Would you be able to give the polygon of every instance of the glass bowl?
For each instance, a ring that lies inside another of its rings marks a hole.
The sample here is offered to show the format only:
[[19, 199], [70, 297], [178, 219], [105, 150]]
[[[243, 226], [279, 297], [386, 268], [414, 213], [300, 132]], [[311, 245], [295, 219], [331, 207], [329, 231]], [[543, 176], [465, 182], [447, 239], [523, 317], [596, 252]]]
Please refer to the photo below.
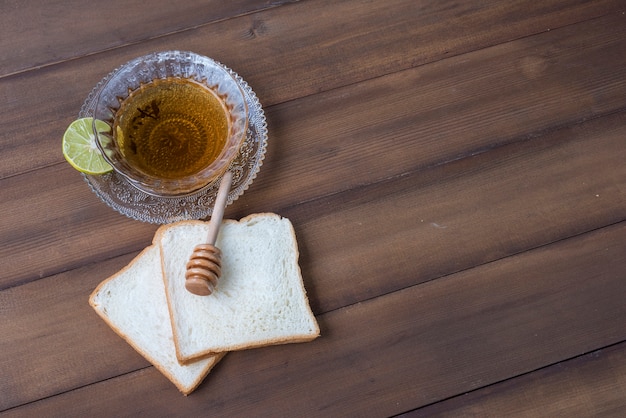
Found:
[[[97, 139], [96, 143], [105, 158], [117, 173], [126, 178], [131, 185], [144, 192], [156, 196], [166, 197], [184, 196], [201, 190], [222, 175], [238, 154], [246, 135], [248, 123], [248, 109], [244, 93], [235, 79], [223, 66], [211, 59], [191, 52], [179, 51], [166, 51], [153, 53], [133, 59], [113, 72], [102, 88], [96, 100], [93, 117], [106, 123], [109, 129], [101, 130], [94, 129]], [[224, 145], [216, 147], [207, 140], [198, 140], [214, 129], [210, 121], [200, 125], [196, 121], [211, 113], [219, 114], [218, 107], [209, 108], [213, 96], [222, 105], [224, 128]], [[134, 155], [147, 148], [154, 148], [153, 167], [138, 163]], [[179, 107], [186, 99], [186, 94], [206, 96], [206, 100]], [[133, 102], [141, 103], [140, 97], [157, 88], [163, 90], [147, 100], [142, 107], [136, 107]], [[149, 127], [129, 134], [127, 130], [131, 126], [136, 127], [145, 123]], [[214, 147], [212, 156], [205, 155], [203, 149]], [[170, 164], [177, 168], [175, 176], [170, 169]], [[185, 158], [176, 160], [178, 154]], [[172, 119], [166, 121], [164, 115]], [[129, 116], [133, 111], [135, 116]]]

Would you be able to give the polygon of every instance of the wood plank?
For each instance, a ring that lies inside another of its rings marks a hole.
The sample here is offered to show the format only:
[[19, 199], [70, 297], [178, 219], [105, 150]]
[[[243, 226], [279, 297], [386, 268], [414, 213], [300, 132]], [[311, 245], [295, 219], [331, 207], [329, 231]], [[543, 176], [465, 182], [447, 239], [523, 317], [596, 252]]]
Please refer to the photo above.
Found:
[[0, 289], [15, 286], [28, 281], [35, 280], [94, 261], [101, 261], [148, 246], [158, 226], [134, 221], [110, 209], [93, 194], [81, 176], [66, 163], [42, 169], [24, 176], [17, 176], [3, 180], [1, 188], [3, 209], [13, 214], [0, 221], [0, 257], [3, 261], [3, 273], [0, 279]]
[[[508, 143], [530, 139], [549, 131], [626, 108], [626, 20], [619, 16], [605, 18], [475, 52], [317, 95], [271, 107], [268, 111], [271, 135], [277, 140], [270, 146], [262, 179], [254, 186], [255, 194], [266, 200], [279, 201], [287, 193], [293, 201], [302, 201], [350, 189], [478, 153]], [[624, 73], [612, 65], [623, 56]], [[269, 188], [265, 182], [281, 186]]]
[[[355, 0], [338, 3], [329, 0], [304, 2], [281, 12], [281, 21], [274, 23], [264, 13], [251, 13], [292, 1], [252, 2], [239, 0], [225, 4], [213, 2], [209, 6], [195, 0], [187, 0], [173, 5], [159, 0], [148, 8], [113, 0], [108, 10], [124, 10], [113, 19], [100, 10], [77, 0], [58, 2], [41, 2], [41, 14], [33, 14], [31, 8], [18, 7], [16, 0], [4, 1], [0, 10], [5, 19], [0, 38], [0, 49], [5, 57], [1, 62], [2, 75], [101, 51], [162, 37], [169, 33], [190, 32], [207, 24], [243, 14], [252, 14], [251, 25], [236, 34], [228, 48], [241, 49], [241, 41], [254, 41], [258, 49], [253, 56], [273, 65], [272, 57], [283, 50], [280, 46], [263, 41], [279, 30], [284, 45], [291, 50], [305, 48], [313, 38], [330, 34], [336, 39], [325, 40], [321, 46], [334, 56], [345, 56], [355, 52], [368, 57], [367, 62], [377, 59], [366, 45], [374, 39], [381, 46], [377, 52], [390, 68], [398, 64], [416, 64], [427, 62], [430, 54], [454, 54], [461, 48], [471, 45], [483, 47], [502, 35], [509, 40], [595, 18], [611, 12], [622, 11], [624, 6], [615, 0], [584, 2], [572, 0], [550, 0], [539, 4], [526, 0], [522, 2], [466, 2], [450, 6], [434, 0], [405, 1], [395, 0], [380, 4]], [[417, 41], [412, 45], [419, 53], [407, 55], [406, 34]], [[314, 56], [327, 52], [309, 50], [307, 55]], [[303, 60], [302, 53], [286, 59]], [[53, 37], [56, 43], [53, 48], [48, 42]], [[317, 19], [313, 25], [303, 19]], [[446, 45], [440, 44], [443, 36]], [[213, 43], [211, 38], [202, 41]]]
[[512, 379], [416, 410], [401, 416], [406, 417], [450, 417], [487, 416], [528, 417], [551, 416], [602, 417], [622, 417], [626, 406], [626, 342], [621, 344], [592, 352], [516, 378]]
[[[303, 128], [316, 128], [305, 137], [323, 141], [324, 158], [342, 156], [343, 143], [351, 149], [364, 133], [386, 137], [390, 123], [398, 124], [404, 131], [394, 142], [403, 150], [408, 139], [418, 146], [421, 156], [423, 143], [445, 141], [442, 133], [451, 132], [457, 137], [468, 132], [482, 132], [483, 147], [494, 141], [488, 136], [504, 126], [523, 127], [523, 135], [546, 126], [547, 108], [566, 105], [562, 112], [573, 110], [577, 113], [562, 119], [589, 117], [624, 106], [624, 39], [626, 27], [620, 13], [577, 25], [572, 24], [615, 9], [615, 2], [601, 1], [576, 5], [555, 3], [537, 8], [537, 3], [529, 0], [516, 5], [546, 13], [540, 17], [521, 13], [517, 15], [499, 7], [472, 10], [440, 9], [444, 3], [433, 2], [434, 10], [425, 13], [418, 3], [397, 0], [397, 4], [374, 2], [369, 3], [308, 1], [226, 21], [109, 52], [0, 80], [0, 98], [4, 103], [0, 133], [0, 179], [63, 161], [58, 149], [63, 131], [75, 117], [89, 91], [107, 72], [128, 60], [149, 51], [174, 48], [191, 50], [214, 57], [230, 66], [246, 78], [266, 107], [358, 82], [518, 38], [522, 39], [490, 51], [443, 61], [422, 71], [409, 72], [379, 81], [374, 90], [355, 88], [320, 97], [318, 105], [325, 101], [324, 116], [343, 124], [310, 124], [311, 117], [319, 115], [320, 109], [292, 109], [291, 113], [308, 115]], [[342, 39], [345, 17], [353, 10], [359, 10], [358, 21], [365, 31], [358, 40]], [[446, 36], [441, 40], [441, 24], [454, 26], [462, 19], [472, 19], [485, 32], [468, 37], [465, 31], [445, 31]], [[411, 29], [392, 23], [408, 15], [416, 19]], [[352, 109], [368, 108], [368, 119], [350, 117]], [[256, 25], [267, 28], [252, 39], [243, 35]], [[282, 134], [282, 118], [272, 125], [272, 138]], [[501, 141], [520, 133], [497, 132]], [[477, 104], [482, 102], [481, 113], [466, 114]], [[545, 29], [543, 24], [554, 29], [535, 37], [528, 36]], [[357, 154], [347, 160], [352, 164], [363, 164]], [[410, 129], [421, 123], [424, 129], [416, 133]], [[397, 105], [385, 107], [387, 99], [396, 100]], [[37, 109], [37, 117], [33, 119], [33, 112], [23, 112], [27, 108]], [[491, 24], [502, 19], [508, 24], [500, 26]], [[414, 47], [391, 48], [395, 43]], [[305, 54], [293, 53], [301, 49], [312, 52]], [[510, 86], [510, 77], [520, 81]], [[374, 100], [375, 94], [384, 94], [380, 100]], [[379, 109], [388, 109], [396, 113], [391, 115]], [[606, 66], [607, 56], [614, 65]], [[300, 132], [290, 140], [302, 137]]]
[[[107, 342], [97, 316], [75, 313], [69, 322], [55, 321], [45, 308], [32, 313], [50, 324], [48, 338], [40, 342], [64, 341], [67, 364], [59, 363], [59, 358], [41, 359], [37, 372], [39, 384], [24, 381], [17, 385], [21, 366], [11, 372], [12, 386], [2, 380], [3, 408], [15, 406], [5, 416], [40, 416], [46, 411], [58, 411], [75, 416], [97, 411], [110, 416], [133, 414], [133, 408], [148, 415], [174, 411], [188, 415], [235, 415], [253, 411], [258, 414], [325, 416], [372, 414], [380, 416], [403, 412], [541, 368], [553, 363], [623, 341], [626, 337], [622, 319], [626, 313], [622, 298], [626, 265], [625, 222], [590, 233], [337, 310], [318, 316], [323, 336], [311, 343], [270, 347], [229, 354], [196, 392], [186, 399], [152, 368], [129, 369], [119, 377], [93, 358], [125, 353], [113, 346], [126, 344], [112, 335]], [[56, 286], [55, 302], [69, 312], [80, 304], [76, 297], [66, 297], [68, 291], [77, 296], [93, 286], [97, 280], [92, 274], [79, 281], [75, 271], [14, 289], [11, 294], [17, 302], [9, 305], [0, 326], [12, 340], [18, 334], [14, 328], [26, 323], [18, 308], [29, 295], [44, 295], [46, 286]], [[12, 367], [29, 364], [26, 357], [43, 351], [35, 339], [28, 336], [20, 352], [11, 342], [2, 342], [9, 350]], [[16, 388], [29, 386], [58, 395], [17, 407], [28, 400]], [[63, 367], [63, 381], [55, 381], [57, 368]], [[71, 325], [72, 331], [60, 336], [55, 332]], [[127, 357], [103, 360], [132, 363]]]
[[[622, 220], [626, 206], [623, 187], [626, 182], [623, 141], [626, 131], [625, 114], [617, 114], [525, 143], [518, 143], [421, 173], [279, 211], [292, 219], [298, 232], [303, 273], [312, 304], [318, 314], [500, 258]], [[88, 265], [89, 261], [107, 259], [127, 233], [130, 244], [142, 247], [149, 244], [154, 227], [134, 222], [108, 219], [107, 207], [101, 217], [95, 217], [94, 229], [106, 231], [105, 238], [94, 234], [83, 236], [84, 221], [74, 222], [66, 211], [53, 212], [44, 222], [49, 227], [41, 235], [41, 241], [58, 242], [48, 248], [37, 242], [38, 257], [15, 244], [9, 246], [11, 254], [2, 254], [5, 272], [15, 268], [26, 274], [51, 268], [51, 260], [62, 258], [66, 263], [85, 264], [84, 268], [66, 273], [62, 280], [73, 292], [66, 295], [61, 286], [45, 279], [30, 284], [39, 288], [22, 297], [0, 292], [1, 306], [24, 303], [27, 307], [38, 306], [40, 313], [54, 323], [59, 322], [32, 295], [53, 295], [72, 304], [52, 307], [67, 312], [82, 312], [87, 308], [84, 300], [77, 298], [72, 286], [85, 282], [81, 292], [86, 297], [99, 281], [124, 265], [120, 262], [114, 263], [115, 268], [107, 267], [107, 262]], [[23, 344], [12, 344], [4, 350], [7, 360], [30, 354]], [[67, 342], [67, 334], [61, 331], [49, 333], [52, 339], [59, 335]], [[92, 343], [106, 346], [98, 336], [91, 336]], [[19, 324], [16, 316], [7, 318], [6, 324]], [[6, 238], [19, 233], [20, 226], [16, 225]], [[363, 253], [372, 263], [359, 263]], [[26, 324], [14, 329], [40, 329]], [[43, 319], [37, 315], [30, 318], [38, 325]], [[62, 341], [45, 345], [58, 348]], [[10, 330], [0, 330], [0, 335], [10, 335]], [[97, 222], [104, 220], [105, 228], [99, 228]], [[14, 261], [25, 254], [22, 264]], [[381, 228], [388, 232], [384, 237], [379, 234]], [[9, 290], [19, 293], [24, 286]], [[91, 212], [88, 206], [80, 216]], [[82, 236], [82, 240], [67, 239]], [[43, 328], [55, 329], [52, 324]]]
[[354, 190], [279, 212], [294, 221], [302, 245], [301, 264], [312, 282], [313, 304], [319, 312], [325, 312], [341, 306], [492, 261], [624, 220], [626, 212], [626, 150], [626, 112], [555, 132], [528, 142], [509, 145], [469, 158]]
[[[441, 87], [446, 76], [439, 63], [269, 108], [268, 115], [272, 135], [266, 163], [251, 189], [229, 211], [230, 217], [240, 217], [251, 211], [281, 211], [295, 204], [397, 176], [405, 176], [423, 168], [456, 158], [459, 150], [465, 147], [464, 153], [471, 153], [538, 134], [528, 132], [556, 129], [562, 118], [572, 123], [578, 119], [599, 116], [590, 112], [589, 102], [597, 112], [610, 112], [625, 106], [626, 84], [614, 78], [615, 71], [593, 66], [597, 78], [583, 77], [563, 90], [552, 91], [539, 82], [535, 88], [516, 89], [507, 100], [494, 86], [505, 88], [504, 81], [499, 84], [478, 74], [491, 68], [508, 71], [497, 63], [526, 56], [529, 49], [541, 44], [546, 48], [554, 48], [555, 39], [577, 43], [576, 33], [587, 33], [576, 28], [575, 33], [551, 31], [548, 41], [519, 41], [516, 47], [504, 46], [491, 49], [491, 54], [503, 50], [494, 60], [482, 55], [463, 72], [468, 77], [448, 96], [438, 92], [453, 91]], [[11, 245], [4, 249], [3, 258], [10, 261], [0, 286], [10, 286], [70, 268], [83, 261], [96, 261], [116, 255], [110, 250], [135, 251], [149, 241], [154, 228], [125, 219], [105, 206], [91, 193], [78, 174], [66, 164], [0, 180], [0, 208], [5, 215], [0, 226], [0, 238]], [[578, 54], [573, 47], [565, 48], [570, 59], [558, 59], [564, 64], [547, 73], [545, 83], [554, 83], [557, 77], [568, 77], [566, 69], [590, 61], [606, 61], [624, 45], [616, 34], [610, 31], [593, 44], [599, 49]], [[378, 97], [369, 103], [388, 109], [390, 103], [399, 103], [404, 112], [400, 117], [381, 124], [371, 106], [362, 106], [368, 97]], [[422, 97], [409, 93], [413, 84], [423, 78], [429, 78], [430, 92]], [[546, 106], [535, 106], [525, 117], [518, 112], [518, 101], [531, 103], [535, 100]], [[34, 260], [30, 252], [22, 251], [41, 241], [40, 254], [45, 255]], [[477, 127], [462, 132], [473, 114], [485, 115], [476, 119]], [[94, 241], [85, 242], [81, 222], [88, 224]], [[30, 145], [19, 145], [14, 152], [9, 148], [6, 154], [28, 153]], [[382, 150], [379, 146], [379, 135], [396, 145]], [[55, 204], [44, 209], [40, 203], [45, 195]], [[463, 63], [460, 57], [449, 61], [457, 71]], [[347, 99], [349, 112], [334, 112]], [[392, 164], [378, 155], [382, 154], [405, 164]], [[333, 170], [319, 170], [312, 165], [322, 163]], [[493, 106], [509, 106], [503, 113], [497, 112]], [[616, 121], [609, 124], [612, 131], [622, 122]], [[562, 99], [575, 106], [560, 105]], [[424, 101], [428, 106], [414, 111]], [[602, 160], [600, 156], [595, 164], [603, 166]], [[392, 89], [384, 87], [389, 84], [399, 86]], [[480, 89], [490, 92], [481, 96]], [[608, 94], [609, 89], [621, 94]], [[320, 131], [321, 125], [331, 129]], [[59, 140], [51, 138], [51, 146]], [[458, 116], [450, 119], [451, 112]], [[30, 155], [25, 160], [38, 157]]]
[[29, 1], [28, 7], [24, 7], [23, 2], [14, 0], [0, 1], [0, 15], [4, 18], [0, 29], [0, 77], [126, 45], [200, 26], [221, 20], [271, 7], [279, 6], [287, 1], [236, 0], [227, 2], [208, 2], [200, 0], [189, 0], [173, 2], [160, 0], [145, 3], [114, 0], [98, 6], [81, 0], [59, 1], [39, 0]]
[[[311, 298], [319, 313], [399, 288], [487, 262], [622, 220], [626, 212], [624, 152], [623, 139], [626, 134], [626, 114], [619, 113], [525, 142], [512, 144], [477, 156], [304, 204], [292, 206], [269, 206], [243, 199], [227, 212], [230, 217], [237, 218], [255, 212], [270, 210], [290, 218], [294, 222], [301, 244], [302, 264], [312, 283], [310, 292], [326, 296]], [[150, 243], [155, 227], [128, 220], [112, 211], [88, 193], [81, 198], [82, 183], [63, 193], [53, 187], [57, 176], [49, 174], [45, 189], [58, 204], [42, 218], [34, 196], [29, 201], [19, 197], [26, 190], [43, 185], [35, 181], [25, 184], [17, 177], [4, 206], [7, 214], [23, 211], [32, 222], [27, 229], [23, 224], [7, 222], [0, 230], [0, 240], [11, 244], [4, 247], [0, 256], [5, 262], [2, 287], [12, 286], [86, 263], [101, 261], [124, 251], [138, 251]], [[36, 237], [37, 258], [27, 250]], [[336, 277], [358, 277], [362, 286]], [[373, 262], [365, 265], [358, 261], [363, 253]], [[406, 263], [416, 255], [425, 255], [419, 262]], [[390, 278], [384, 281], [377, 280], [381, 276]], [[86, 235], [85, 228], [95, 231]], [[389, 262], [378, 263], [381, 257]], [[388, 232], [381, 237], [380, 229]]]
[[[0, 410], [19, 404], [55, 394], [60, 388], [73, 389], [81, 379], [78, 375], [102, 377], [104, 370], [112, 376], [150, 366], [147, 362], [128, 345], [124, 343], [98, 318], [88, 304], [88, 296], [99, 282], [124, 267], [135, 254], [131, 254], [74, 270], [70, 272], [0, 292], [0, 314], [2, 318], [0, 348], [3, 354], [0, 358], [1, 391], [3, 395], [0, 399]], [[44, 385], [36, 382], [47, 381]], [[83, 380], [84, 385], [90, 380]]]
[[[607, 416], [625, 409], [624, 370], [626, 267], [626, 73], [626, 11], [622, 0], [583, 0], [439, 2], [435, 0], [345, 1], [309, 0], [279, 7], [263, 2], [265, 10], [186, 28], [189, 0], [172, 20], [182, 24], [175, 34], [152, 28], [125, 28], [134, 34], [157, 34], [108, 49], [53, 61], [0, 78], [0, 127], [0, 257], [3, 266], [0, 280], [0, 416], [184, 415], [387, 416], [402, 413], [463, 414], [490, 410], [524, 414], [576, 412]], [[88, 90], [109, 69], [133, 56], [169, 46], [208, 54], [232, 66], [254, 86], [267, 110], [272, 141], [265, 166], [251, 190], [226, 212], [234, 218], [254, 212], [274, 211], [291, 219], [297, 231], [304, 282], [323, 334], [314, 342], [229, 353], [194, 395], [187, 398], [107, 327], [87, 305], [87, 296], [100, 281], [121, 268], [149, 242], [156, 227], [127, 219], [102, 205], [60, 155], [58, 139]], [[111, 17], [102, 15], [89, 24], [97, 27]], [[602, 356], [620, 346], [620, 357]], [[56, 10], [58, 0], [40, 11]], [[198, 19], [213, 15], [198, 11]]]

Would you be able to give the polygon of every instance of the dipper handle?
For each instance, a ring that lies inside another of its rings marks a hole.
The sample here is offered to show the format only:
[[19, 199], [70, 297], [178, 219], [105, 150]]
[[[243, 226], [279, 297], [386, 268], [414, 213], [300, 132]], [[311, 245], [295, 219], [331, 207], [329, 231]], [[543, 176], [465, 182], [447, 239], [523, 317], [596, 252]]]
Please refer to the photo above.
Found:
[[209, 226], [206, 243], [214, 245], [215, 243], [223, 217], [229, 191], [231, 186], [233, 174], [229, 170], [223, 175], [216, 198]]
[[210, 222], [206, 242], [195, 247], [191, 257], [186, 267], [185, 280], [185, 286], [188, 291], [199, 296], [207, 296], [214, 292], [221, 272], [221, 251], [214, 245], [216, 240], [223, 217], [228, 195], [232, 181], [232, 172], [227, 171], [222, 178], [215, 202]]

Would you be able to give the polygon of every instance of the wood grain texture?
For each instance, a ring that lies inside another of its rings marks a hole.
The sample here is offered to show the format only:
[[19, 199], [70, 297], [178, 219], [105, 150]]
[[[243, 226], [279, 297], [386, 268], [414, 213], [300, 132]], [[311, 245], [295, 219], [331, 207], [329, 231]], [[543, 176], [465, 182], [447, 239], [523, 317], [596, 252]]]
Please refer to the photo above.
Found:
[[[116, 20], [90, 12], [92, 6], [76, 0], [17, 3], [11, 0], [0, 4], [4, 24], [0, 29], [0, 298], [0, 416], [387, 416], [404, 413], [420, 416], [530, 416], [545, 412], [551, 415], [610, 416], [626, 409], [624, 370], [626, 267], [626, 9], [620, 0], [468, 1], [445, 0], [224, 2], [183, 1], [172, 5], [156, 0], [144, 16], [139, 2]], [[143, 53], [167, 49], [185, 49], [208, 55], [232, 67], [252, 85], [266, 111], [271, 139], [263, 168], [250, 189], [225, 212], [229, 219], [269, 211], [288, 217], [296, 228], [303, 279], [323, 335], [312, 343], [277, 346], [228, 354], [193, 395], [186, 397], [101, 321], [88, 305], [87, 298], [97, 284], [120, 269], [150, 243], [157, 226], [130, 220], [104, 205], [61, 156], [60, 137], [93, 86], [111, 69]]]
[[[143, 413], [156, 414], [185, 410], [190, 414], [233, 415], [246, 413], [291, 415], [304, 410], [311, 416], [357, 414], [390, 415], [453, 396], [552, 364], [562, 359], [576, 356], [625, 340], [621, 319], [626, 313], [626, 307], [614, 290], [624, 285], [623, 271], [626, 267], [625, 225], [623, 223], [427, 283], [353, 305], [318, 316], [323, 337], [311, 343], [279, 346], [228, 354], [197, 391], [188, 398], [166, 388], [168, 382], [151, 368], [128, 373], [10, 410], [6, 416], [34, 416], [49, 411], [61, 411], [75, 416], [97, 411], [104, 415], [124, 415], [128, 405], [139, 400]], [[81, 317], [81, 332], [76, 332], [88, 342], [90, 336], [103, 340], [95, 315]], [[86, 356], [92, 356], [87, 343], [80, 343], [81, 351], [67, 347], [79, 365]], [[99, 364], [75, 369], [73, 373], [85, 378]], [[20, 394], [10, 385], [4, 392], [10, 400]], [[42, 368], [39, 375], [51, 376], [55, 371]], [[111, 345], [126, 345], [118, 338], [111, 337]], [[87, 331], [87, 322], [95, 327], [92, 332]], [[108, 344], [99, 348], [105, 356]], [[43, 286], [42, 281], [28, 286]]]
[[[301, 265], [310, 300], [316, 314], [329, 312], [424, 282], [465, 270], [502, 259], [610, 224], [622, 221], [626, 208], [626, 199], [620, 186], [626, 183], [626, 172], [623, 167], [624, 113], [609, 119], [605, 117], [543, 139], [517, 144], [438, 168], [425, 175], [420, 173], [323, 201], [315, 201], [282, 211], [296, 226], [301, 254]], [[132, 351], [89, 311], [85, 298], [99, 282], [122, 267], [129, 257], [93, 264], [0, 293], [0, 307], [10, 302], [17, 307], [24, 306], [25, 311], [4, 311], [6, 329], [0, 329], [10, 343], [2, 350], [11, 361], [6, 363], [2, 374], [10, 377], [13, 361], [32, 365], [30, 356], [42, 342], [37, 324], [45, 324], [47, 340], [44, 345], [54, 352], [61, 346], [81, 346], [89, 356], [81, 359], [72, 351], [57, 354], [89, 367], [95, 381], [116, 376], [120, 367], [137, 367], [137, 356], [117, 360], [116, 368], [106, 361], [96, 362], [90, 355]], [[33, 386], [35, 376], [19, 371], [2, 389], [8, 392], [12, 387], [51, 391], [30, 393], [35, 398], [69, 390], [73, 386]], [[62, 370], [68, 385], [82, 386], [88, 383], [85, 368]], [[67, 335], [64, 323], [58, 321], [57, 310], [73, 317], [82, 312], [72, 323], [74, 333]], [[64, 363], [57, 357], [42, 356], [42, 369]], [[39, 315], [24, 314], [39, 305]], [[364, 222], [368, 217], [388, 222]], [[108, 239], [122, 232], [114, 229]], [[58, 294], [58, 299], [48, 300], [50, 294]], [[616, 326], [616, 322], [607, 317], [607, 323]], [[28, 390], [21, 390], [20, 395], [29, 396]], [[40, 295], [42, 302], [32, 296]]]
[[3, 273], [0, 282], [0, 288], [6, 288], [80, 266], [84, 262], [101, 261], [149, 245], [158, 226], [137, 222], [133, 222], [103, 204], [95, 194], [91, 193], [88, 186], [81, 176], [67, 164], [48, 167], [23, 176], [18, 176], [3, 180], [2, 189], [3, 200], [0, 205], [15, 218], [6, 217], [0, 224], [0, 239], [4, 244], [0, 250], [0, 256], [3, 260]]
[[81, 0], [62, 1], [32, 0], [25, 6], [24, 1], [6, 0], [0, 3], [0, 15], [4, 17], [0, 32], [0, 77], [53, 64], [102, 51], [124, 46], [209, 24], [223, 19], [256, 11], [286, 2], [276, 2], [240, 0], [227, 2], [190, 0], [174, 2], [156, 0], [149, 3], [121, 1], [109, 1], [104, 6]]
[[[528, 143], [516, 144], [460, 161], [345, 193], [340, 196], [281, 211], [298, 225], [303, 249], [302, 266], [311, 277], [311, 291], [321, 295], [312, 302], [322, 312], [391, 291], [505, 257], [623, 220], [626, 213], [626, 168], [623, 163], [626, 158], [624, 143], [626, 114], [619, 114], [612, 119], [606, 118], [552, 134]], [[611, 126], [619, 130], [611, 132]]]
[[0, 411], [13, 406], [49, 396], [90, 383], [86, 376], [99, 380], [150, 366], [147, 362], [100, 320], [88, 304], [88, 296], [102, 279], [114, 274], [133, 258], [128, 255], [105, 262], [77, 269], [70, 272], [0, 292], [0, 303], [2, 318], [0, 348], [3, 354], [0, 358], [0, 365], [3, 395], [0, 399]]
[[[412, 173], [491, 148], [528, 139], [559, 128], [564, 122], [575, 123], [626, 108], [626, 77], [587, 62], [604, 62], [624, 49], [619, 26], [605, 24], [616, 19], [612, 15], [605, 20], [552, 32], [548, 41], [527, 39], [430, 66], [383, 77], [353, 86], [271, 107], [268, 111], [271, 137], [265, 164], [250, 193], [244, 195], [226, 216], [245, 216], [244, 208], [254, 207], [256, 211], [280, 211], [295, 204]], [[0, 249], [0, 255], [7, 260], [8, 267], [0, 282], [0, 286], [8, 286], [74, 267], [79, 260], [100, 260], [116, 255], [112, 250], [134, 251], [149, 241], [154, 228], [127, 220], [103, 205], [89, 190], [78, 174], [65, 163], [1, 180], [3, 197], [0, 207], [5, 216], [0, 224], [0, 238], [11, 245]], [[589, 29], [606, 43], [596, 42], [589, 49], [566, 46], [553, 54], [561, 63], [528, 85], [526, 78], [504, 95], [512, 80], [523, 78], [523, 67], [507, 65], [527, 56], [529, 49], [552, 48], [560, 42], [577, 44]], [[595, 78], [568, 71], [569, 66], [597, 67]], [[35, 241], [41, 241], [40, 253], [47, 256], [30, 261], [31, 253], [23, 251]], [[619, 138], [613, 148], [595, 161], [604, 166], [603, 158], [619, 154]], [[449, 89], [442, 85], [461, 68], [457, 86]], [[36, 204], [49, 195], [54, 211], [46, 211]], [[84, 223], [92, 227], [89, 241], [85, 243]], [[544, 88], [565, 78], [562, 88]], [[612, 29], [615, 35], [605, 36], [601, 26]], [[21, 143], [17, 149], [28, 154], [29, 145]], [[59, 252], [59, 242], [65, 249]]]
[[[65, 128], [76, 116], [84, 99], [98, 81], [114, 68], [135, 57], [155, 50], [186, 49], [210, 56], [230, 66], [249, 82], [265, 107], [291, 100], [465, 53], [545, 31], [546, 26], [552, 30], [597, 16], [608, 15], [608, 19], [562, 33], [559, 40], [541, 36], [535, 39], [542, 45], [530, 45], [533, 62], [519, 63], [529, 55], [492, 57], [489, 63], [506, 72], [515, 71], [519, 77], [517, 85], [509, 86], [509, 79], [487, 69], [467, 75], [476, 78], [492, 73], [497, 79], [492, 84], [496, 89], [485, 89], [484, 95], [511, 94], [540, 86], [539, 82], [529, 84], [528, 77], [541, 78], [543, 69], [553, 72], [565, 71], [570, 78], [580, 75], [582, 79], [560, 82], [553, 87], [588, 82], [589, 75], [570, 71], [551, 56], [562, 48], [574, 54], [584, 45], [596, 50], [607, 48], [612, 58], [618, 60], [610, 75], [598, 74], [610, 82], [622, 82], [623, 32], [624, 24], [620, 14], [612, 13], [617, 7], [616, 2], [599, 1], [574, 5], [556, 2], [542, 8], [530, 7], [531, 1], [517, 5], [544, 15], [530, 17], [523, 13], [511, 13], [507, 8], [491, 7], [468, 10], [432, 5], [397, 0], [392, 4], [371, 2], [365, 7], [359, 2], [308, 1], [233, 19], [129, 46], [125, 48], [62, 63], [0, 80], [0, 99], [7, 105], [3, 112], [3, 128], [0, 133], [0, 179], [63, 161], [58, 144]], [[463, 59], [452, 63], [445, 61], [421, 80], [413, 78], [409, 88], [390, 79], [380, 86], [407, 94], [414, 91], [414, 99], [448, 94], [428, 112], [447, 112], [448, 118], [472, 90], [460, 90], [465, 84], [448, 85], [450, 78], [428, 79], [434, 75], [464, 74], [472, 64]], [[468, 37], [464, 30], [442, 32], [442, 25], [463, 28], [459, 21], [473, 20], [482, 33]], [[606, 25], [617, 26], [617, 31], [607, 39], [595, 39], [590, 43], [580, 41]], [[357, 40], [346, 39], [345, 15], [362, 31]], [[390, 110], [409, 110], [413, 118], [430, 108], [408, 102], [404, 107], [391, 107]], [[575, 106], [594, 99], [589, 97], [575, 97], [567, 102]], [[342, 102], [333, 106], [346, 113], [351, 102]], [[264, 27], [257, 36], [251, 38], [247, 35], [254, 27]], [[611, 106], [612, 90], [606, 88], [608, 103], [599, 106]], [[597, 65], [586, 72], [605, 71], [607, 67]], [[25, 108], [36, 109], [38, 117], [33, 121], [32, 112], [23, 112]], [[509, 24], [494, 27], [491, 22], [504, 20]], [[565, 43], [557, 49], [550, 41]], [[567, 38], [579, 35], [577, 43]], [[436, 8], [429, 13], [422, 11], [430, 7]], [[55, 103], [42, 108], [39, 103]], [[394, 23], [412, 21], [411, 25]], [[577, 87], [571, 94], [581, 94]], [[537, 109], [534, 105], [523, 113]], [[387, 121], [400, 119], [399, 115]]]
[[504, 416], [527, 417], [550, 416], [605, 417], [623, 417], [623, 395], [626, 391], [626, 342], [620, 344], [596, 351], [535, 371], [523, 376], [422, 408], [402, 415], [402, 417], [499, 417]]
[[[479, 153], [504, 144], [529, 139], [560, 127], [624, 109], [626, 102], [621, 92], [626, 89], [626, 74], [619, 75], [610, 67], [603, 71], [603, 61], [626, 55], [626, 45], [623, 41], [626, 19], [616, 16], [570, 27], [542, 36], [528, 38], [329, 92], [275, 106], [268, 110], [271, 131], [277, 141], [269, 151], [266, 163], [273, 168], [265, 172], [263, 180], [278, 182], [280, 178], [290, 178], [289, 184], [273, 190], [266, 190], [263, 184], [254, 185], [279, 202], [285, 187], [290, 187], [288, 195], [301, 201], [328, 194], [328, 185], [332, 184], [335, 193]], [[590, 49], [581, 48], [582, 39], [589, 37], [588, 33], [597, 33], [597, 42], [589, 42]], [[602, 34], [602, 26], [621, 33], [609, 39]], [[528, 62], [534, 60], [543, 69], [529, 70]], [[302, 155], [306, 159], [296, 159], [294, 155]]]

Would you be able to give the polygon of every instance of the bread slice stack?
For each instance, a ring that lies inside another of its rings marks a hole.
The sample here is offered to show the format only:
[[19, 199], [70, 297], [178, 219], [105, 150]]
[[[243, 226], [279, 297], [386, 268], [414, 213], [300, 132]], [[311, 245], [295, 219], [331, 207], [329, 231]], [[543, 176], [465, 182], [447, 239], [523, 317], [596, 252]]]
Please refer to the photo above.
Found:
[[224, 220], [215, 245], [222, 250], [222, 271], [217, 290], [209, 296], [198, 296], [190, 293], [184, 288], [186, 264], [196, 245], [203, 242], [207, 234], [209, 223], [200, 221], [184, 221], [162, 226], [157, 230], [152, 245], [145, 249], [122, 270], [101, 283], [90, 296], [89, 303], [107, 324], [169, 379], [186, 395], [196, 389], [213, 367], [227, 352], [277, 344], [311, 341], [319, 336], [319, 326], [310, 308], [298, 263], [299, 253], [294, 231], [289, 220], [273, 213], [251, 215], [239, 221]]

